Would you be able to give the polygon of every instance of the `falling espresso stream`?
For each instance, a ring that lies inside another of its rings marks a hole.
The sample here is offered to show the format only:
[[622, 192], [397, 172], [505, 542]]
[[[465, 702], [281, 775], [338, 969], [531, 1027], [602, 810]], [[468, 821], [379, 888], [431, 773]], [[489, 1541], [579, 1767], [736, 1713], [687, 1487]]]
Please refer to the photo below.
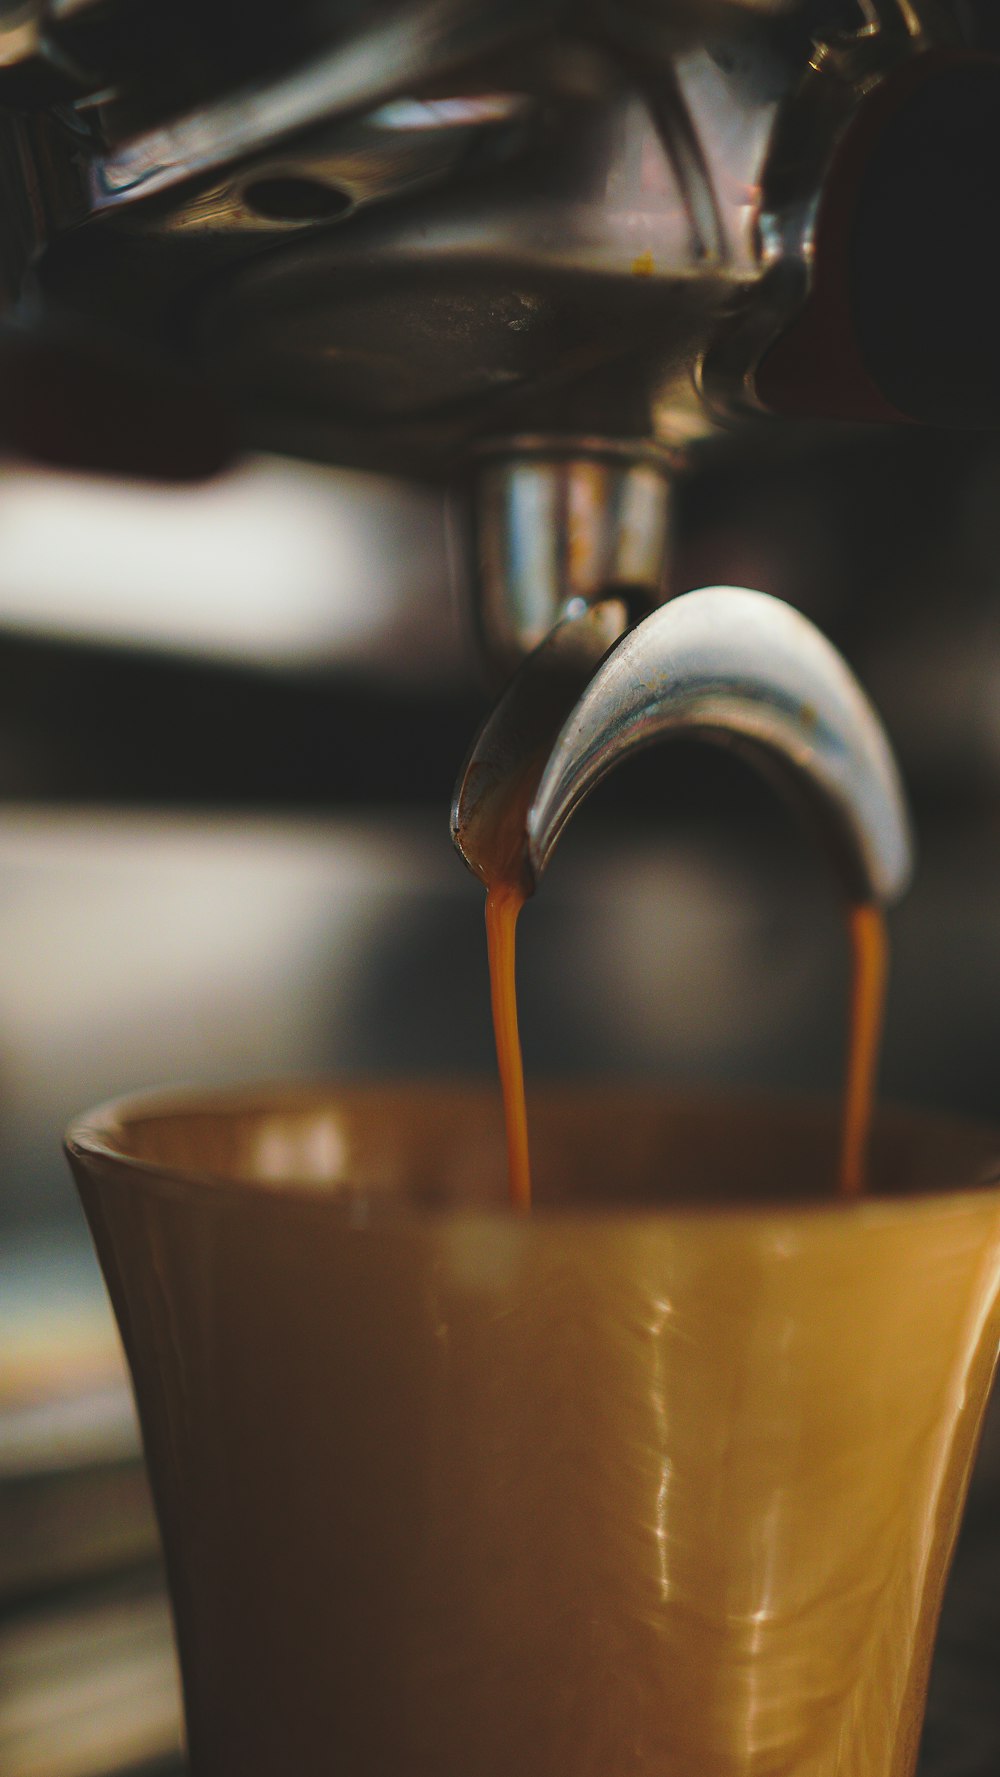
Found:
[[[838, 1190], [845, 1197], [863, 1193], [884, 1007], [888, 957], [887, 934], [882, 910], [869, 903], [849, 908], [848, 927], [851, 944], [851, 989]], [[494, 1030], [505, 1117], [510, 1203], [519, 1212], [531, 1207], [531, 1175], [522, 1054], [519, 1035], [516, 990], [516, 924], [528, 893], [510, 866], [513, 854], [509, 852], [505, 865], [487, 884], [486, 921]]]
[[497, 1057], [505, 1117], [510, 1203], [516, 1210], [527, 1211], [531, 1205], [531, 1177], [522, 1053], [519, 1034], [516, 991], [516, 922], [527, 895], [518, 884], [503, 880], [492, 883], [487, 892], [486, 917], [492, 1008]]
[[839, 1183], [842, 1195], [859, 1195], [864, 1190], [868, 1142], [873, 1110], [883, 1021], [888, 964], [888, 939], [884, 915], [879, 907], [869, 902], [849, 908], [848, 924], [851, 946], [851, 989]]

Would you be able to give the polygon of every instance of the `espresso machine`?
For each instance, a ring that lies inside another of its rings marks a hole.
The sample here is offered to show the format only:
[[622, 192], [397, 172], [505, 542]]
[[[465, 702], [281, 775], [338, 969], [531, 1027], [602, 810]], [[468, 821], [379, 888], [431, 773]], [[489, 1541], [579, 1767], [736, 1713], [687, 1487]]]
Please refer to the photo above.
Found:
[[1000, 46], [989, 6], [926, 0], [598, 0], [584, 7], [485, 0], [315, 0], [288, 8], [158, 7], [141, 0], [40, 0], [7, 8], [0, 24], [6, 421], [10, 443], [44, 459], [167, 475], [204, 474], [239, 445], [448, 484], [456, 493], [456, 532], [487, 657], [499, 678], [545, 635], [571, 602], [621, 587], [639, 611], [671, 591], [673, 488], [721, 438], [788, 419], [975, 428], [994, 423], [1000, 376], [991, 294], [996, 248], [987, 222], [1000, 141]]
[[[144, 0], [20, 0], [0, 10], [0, 438], [11, 457], [71, 470], [183, 484], [214, 476], [245, 452], [265, 452], [434, 490], [445, 501], [451, 574], [488, 692], [461, 691], [443, 752], [453, 775], [475, 720], [549, 634], [613, 592], [632, 621], [720, 570], [742, 502], [809, 453], [830, 464], [831, 439], [861, 467], [817, 529], [822, 550], [856, 528], [870, 450], [909, 450], [931, 498], [952, 447], [963, 463], [1000, 414], [1000, 338], [995, 321], [994, 171], [1000, 164], [1000, 25], [988, 0], [298, 0], [284, 8]], [[994, 1770], [1000, 1724], [970, 1697], [970, 1680], [1000, 1636], [975, 1576], [995, 1561], [995, 1514], [985, 1490], [970, 1512], [969, 1557], [957, 1564], [952, 1637], [946, 1626], [925, 1771], [934, 1777], [935, 1723], [971, 1722], [968, 1777]], [[890, 721], [921, 756], [964, 744], [943, 652], [897, 696], [892, 662], [926, 619], [896, 588], [874, 597], [879, 570], [856, 549], [845, 570], [863, 581], [875, 631], [894, 640], [865, 673]], [[709, 1055], [738, 1077], [742, 1055], [715, 1042], [703, 976], [692, 976], [690, 1018], [677, 1035], [700, 1069]], [[151, 1653], [139, 1678], [160, 1713], [148, 1747], [161, 1758], [173, 1718], [155, 1617], [145, 1618]], [[615, 1016], [640, 987], [648, 953], [623, 941], [602, 969]], [[131, 1492], [120, 1509], [121, 1561], [149, 1559], [143, 1510]], [[394, 772], [410, 789], [423, 764], [406, 756], [411, 706], [395, 686]], [[773, 992], [777, 1028], [792, 990], [772, 945], [747, 993]], [[660, 919], [664, 892], [638, 859], [635, 924]], [[446, 974], [455, 923], [428, 927], [429, 970]], [[794, 579], [777, 588], [825, 622], [840, 611]], [[702, 915], [704, 869], [685, 857], [693, 922]], [[670, 968], [706, 938], [697, 922], [680, 930]], [[360, 754], [372, 745], [352, 692], [347, 721]], [[684, 517], [712, 485], [711, 520], [699, 528]], [[645, 1055], [635, 1022], [622, 1048], [626, 1064]], [[751, 551], [737, 556], [733, 577], [756, 585]], [[397, 994], [384, 987], [382, 1014], [397, 1029]], [[297, 685], [277, 721], [315, 697]], [[594, 864], [582, 853], [579, 881], [593, 894]], [[389, 952], [381, 976], [399, 978], [401, 950]], [[331, 744], [315, 723], [303, 752]], [[704, 533], [720, 538], [706, 575]], [[911, 938], [911, 951], [927, 948], [928, 921]], [[853, 641], [849, 609], [837, 642]]]

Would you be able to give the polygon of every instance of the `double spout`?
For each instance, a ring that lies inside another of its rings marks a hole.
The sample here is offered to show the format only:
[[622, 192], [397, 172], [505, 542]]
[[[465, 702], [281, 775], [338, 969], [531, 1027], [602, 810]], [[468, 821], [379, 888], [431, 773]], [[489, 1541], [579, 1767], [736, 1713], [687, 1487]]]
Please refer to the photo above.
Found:
[[[626, 756], [671, 734], [698, 734], [742, 752], [800, 803], [824, 841], [851, 905], [890, 906], [904, 891], [912, 868], [909, 826], [899, 774], [878, 716], [839, 653], [804, 616], [776, 598], [743, 589], [715, 586], [658, 603], [666, 589], [670, 484], [665, 467], [643, 457], [630, 461], [595, 448], [557, 456], [550, 451], [495, 459], [488, 465], [479, 554], [485, 634], [502, 662], [536, 642], [479, 733], [457, 783], [452, 815], [453, 838], [468, 866], [488, 883], [506, 872], [532, 893], [568, 820], [593, 789]], [[536, 594], [533, 619], [541, 636], [527, 623], [532, 586]], [[632, 624], [642, 604], [658, 606]]]

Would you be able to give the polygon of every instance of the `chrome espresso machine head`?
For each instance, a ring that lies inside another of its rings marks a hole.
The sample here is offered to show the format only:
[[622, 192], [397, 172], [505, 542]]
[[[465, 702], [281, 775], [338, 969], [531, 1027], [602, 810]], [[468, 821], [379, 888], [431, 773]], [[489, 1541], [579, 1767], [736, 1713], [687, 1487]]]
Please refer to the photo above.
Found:
[[505, 674], [562, 619], [612, 591], [639, 614], [668, 593], [673, 480], [721, 430], [777, 415], [984, 424], [1000, 409], [1000, 349], [992, 302], [994, 170], [1000, 158], [1000, 68], [989, 0], [494, 0], [295, 0], [278, 11], [255, 0], [22, 0], [0, 12], [0, 280], [9, 318], [0, 356], [9, 435], [37, 454], [185, 474], [224, 455], [225, 413], [239, 442], [350, 465], [452, 482], [467, 501], [467, 535], [486, 651]]
[[620, 588], [641, 606], [663, 599], [669, 563], [671, 478], [717, 429], [761, 413], [978, 422], [993, 418], [1000, 377], [985, 261], [992, 263], [993, 170], [1000, 152], [1000, 64], [990, 56], [990, 7], [930, 0], [465, 0], [296, 0], [283, 8], [209, 0], [22, 0], [0, 12], [1, 285], [8, 315], [7, 431], [45, 456], [106, 455], [171, 473], [212, 463], [215, 416], [228, 409], [241, 441], [332, 461], [472, 484], [472, 545], [487, 647], [508, 668], [578, 600]]

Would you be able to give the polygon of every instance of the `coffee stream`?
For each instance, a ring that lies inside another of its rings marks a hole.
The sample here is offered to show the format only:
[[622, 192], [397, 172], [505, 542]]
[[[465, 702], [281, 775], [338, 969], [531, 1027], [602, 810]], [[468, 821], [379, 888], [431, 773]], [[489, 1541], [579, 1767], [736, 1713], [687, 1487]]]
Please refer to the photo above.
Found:
[[[865, 1189], [865, 1170], [883, 1018], [888, 957], [887, 933], [882, 911], [871, 903], [849, 908], [848, 925], [851, 944], [851, 990], [839, 1177], [840, 1195], [857, 1196]], [[527, 895], [517, 876], [509, 869], [513, 854], [508, 848], [507, 869], [499, 871], [487, 885], [486, 917], [493, 1020], [505, 1118], [510, 1201], [513, 1208], [526, 1212], [531, 1207], [531, 1178], [523, 1068], [516, 1004], [516, 922]]]
[[864, 1191], [867, 1151], [873, 1109], [884, 1012], [888, 962], [888, 937], [884, 915], [879, 907], [870, 903], [850, 907], [848, 921], [851, 946], [851, 989], [840, 1176], [840, 1190], [843, 1195], [857, 1195]]
[[523, 852], [527, 813], [537, 784], [538, 760], [534, 760], [512, 781], [507, 779], [489, 820], [491, 871], [487, 879], [486, 924], [494, 1033], [504, 1110], [510, 1202], [515, 1209], [526, 1212], [531, 1206], [531, 1177], [522, 1053], [519, 1035], [516, 994], [516, 923], [528, 894]]
[[496, 1048], [505, 1119], [510, 1202], [512, 1207], [523, 1212], [531, 1208], [531, 1179], [522, 1053], [519, 1035], [516, 994], [516, 922], [527, 895], [517, 883], [501, 880], [491, 883], [487, 891], [486, 918], [492, 1008]]

